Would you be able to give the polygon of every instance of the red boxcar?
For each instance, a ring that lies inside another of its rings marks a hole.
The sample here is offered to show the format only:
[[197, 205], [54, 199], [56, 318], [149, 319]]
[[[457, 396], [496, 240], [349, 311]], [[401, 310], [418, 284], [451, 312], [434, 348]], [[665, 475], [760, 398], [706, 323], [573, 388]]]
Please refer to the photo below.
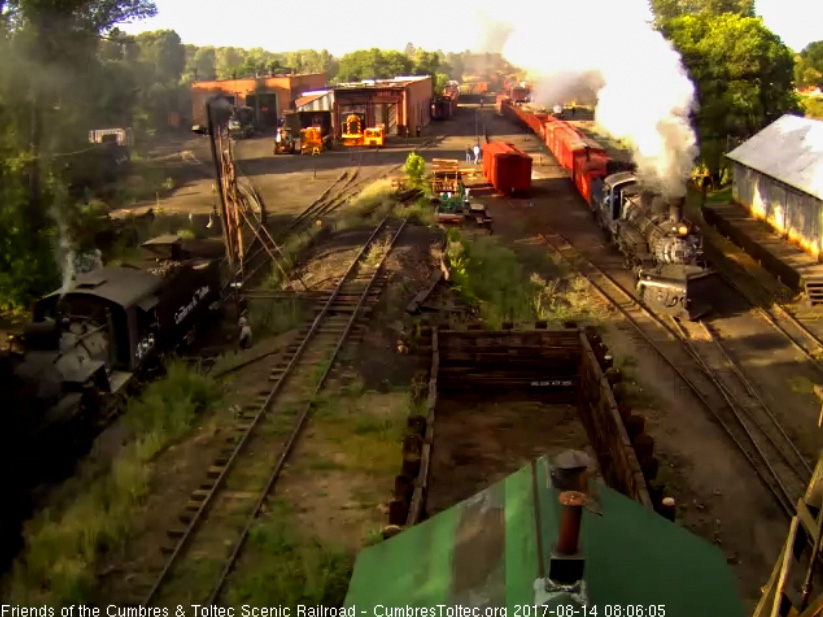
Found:
[[595, 178], [603, 179], [607, 174], [607, 167], [609, 158], [602, 150], [594, 152], [583, 149], [575, 151], [574, 156], [574, 162], [572, 174], [572, 180], [581, 196], [586, 200], [590, 207], [593, 207], [592, 200], [592, 188]]
[[548, 120], [544, 123], [543, 140], [550, 152], [555, 156], [556, 148], [556, 141], [555, 136], [558, 131], [562, 131], [565, 124], [559, 121], [551, 119], [546, 119]]
[[571, 170], [573, 165], [573, 153], [575, 148], [580, 146], [582, 142], [579, 134], [567, 125], [557, 129], [555, 132], [555, 149], [553, 153], [559, 164], [566, 169]]
[[509, 195], [526, 195], [530, 192], [531, 186], [532, 158], [511, 143], [501, 142], [493, 142], [484, 146], [484, 173], [497, 191]]
[[482, 167], [483, 175], [492, 183], [492, 174], [491, 167], [494, 160], [493, 153], [502, 152], [506, 150], [507, 145], [505, 142], [495, 141], [482, 144]]

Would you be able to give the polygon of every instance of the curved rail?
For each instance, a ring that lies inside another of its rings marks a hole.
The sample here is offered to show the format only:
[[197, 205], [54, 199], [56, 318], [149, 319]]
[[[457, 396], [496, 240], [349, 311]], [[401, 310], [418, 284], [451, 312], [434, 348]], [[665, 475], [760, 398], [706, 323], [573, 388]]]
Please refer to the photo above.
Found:
[[[303, 353], [320, 328], [329, 312], [333, 310], [335, 300], [358, 267], [377, 236], [385, 228], [390, 216], [387, 215], [376, 227], [335, 287], [308, 330], [291, 359], [245, 429], [241, 437], [216, 478], [190, 519], [150, 590], [140, 605], [147, 608], [167, 579], [167, 578], [209, 509], [215, 497], [223, 486], [228, 473], [232, 469], [249, 442], [256, 428], [267, 413], [273, 402], [298, 364]], [[362, 294], [345, 330], [339, 339], [332, 358], [336, 356], [345, 341], [376, 278], [389, 253], [387, 250]], [[299, 427], [293, 431], [281, 458], [284, 462], [311, 408], [310, 404], [301, 416], [298, 422]], [[283, 464], [279, 461], [267, 484], [266, 492], [258, 499], [257, 512], [270, 487], [278, 477]], [[405, 225], [405, 219], [392, 240], [392, 247]], [[248, 531], [248, 524], [241, 535], [243, 541]], [[326, 379], [328, 372], [327, 368], [320, 385]], [[235, 555], [230, 563], [234, 563]]]
[[[772, 458], [764, 452], [763, 442], [771, 440], [764, 428], [753, 422], [713, 367], [709, 366], [695, 347], [682, 332], [670, 326], [612, 277], [580, 253], [563, 237], [556, 233], [538, 234], [543, 242], [551, 247], [564, 259], [572, 264], [606, 302], [617, 308], [641, 336], [658, 354], [690, 389], [717, 421], [736, 445], [787, 514], [792, 517], [797, 494], [792, 500], [792, 490], [787, 484], [798, 484], [802, 492], [808, 480], [802, 472], [798, 472], [793, 466], [785, 466], [779, 471], [775, 469]], [[713, 402], [683, 369], [642, 326], [638, 317], [632, 314], [632, 310], [654, 325], [658, 331], [666, 334], [669, 343], [672, 339], [679, 344], [679, 348], [700, 368], [699, 376], [707, 380], [723, 401]], [[616, 289], [623, 302], [619, 301], [608, 293], [597, 277]], [[776, 424], [777, 421], [768, 409], [764, 407], [766, 413]], [[762, 432], [766, 437], [756, 437], [755, 432]], [[780, 434], [785, 436], [781, 427]]]

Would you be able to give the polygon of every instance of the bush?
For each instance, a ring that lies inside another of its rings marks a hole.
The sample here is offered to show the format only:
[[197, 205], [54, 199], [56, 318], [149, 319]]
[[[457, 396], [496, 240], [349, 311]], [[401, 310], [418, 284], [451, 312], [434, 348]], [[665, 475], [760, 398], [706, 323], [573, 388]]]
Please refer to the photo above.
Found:
[[433, 205], [425, 198], [420, 198], [411, 206], [404, 210], [404, 214], [408, 215], [410, 221], [418, 223], [422, 225], [429, 226], [434, 224], [436, 220]]
[[479, 309], [481, 318], [492, 329], [499, 328], [504, 321], [525, 322], [537, 320], [557, 321], [582, 317], [590, 313], [588, 287], [584, 279], [569, 272], [563, 263], [551, 259], [542, 252], [536, 255], [519, 254], [498, 244], [494, 237], [480, 236], [469, 239], [453, 229], [448, 232], [446, 254], [450, 264], [452, 282], [459, 290], [464, 300]]
[[200, 411], [217, 400], [219, 392], [214, 382], [203, 375], [180, 363], [172, 363], [167, 368], [166, 375], [148, 386], [140, 397], [129, 402], [124, 419], [128, 434], [124, 448], [105, 474], [92, 481], [90, 485], [73, 487], [74, 500], [58, 512], [45, 511], [25, 526], [26, 548], [21, 558], [14, 564], [9, 583], [11, 598], [14, 602], [47, 605], [59, 607], [75, 604], [92, 604], [94, 600], [96, 565], [99, 553], [122, 543], [132, 527], [134, 512], [148, 492], [150, 468], [147, 464], [160, 451], [184, 435], [191, 427]]
[[451, 265], [452, 281], [459, 289], [465, 301], [478, 307], [482, 318], [490, 327], [495, 328], [505, 321], [534, 321], [535, 315], [533, 300], [536, 290], [513, 251], [501, 246], [493, 237], [481, 236], [469, 241], [453, 228], [448, 234], [446, 253]]
[[801, 106], [806, 116], [809, 117], [823, 120], [823, 99], [809, 97], [805, 96], [800, 99]]
[[406, 174], [408, 185], [413, 188], [422, 188], [425, 183], [425, 161], [423, 157], [416, 152], [411, 152], [407, 158], [403, 168], [404, 173]]

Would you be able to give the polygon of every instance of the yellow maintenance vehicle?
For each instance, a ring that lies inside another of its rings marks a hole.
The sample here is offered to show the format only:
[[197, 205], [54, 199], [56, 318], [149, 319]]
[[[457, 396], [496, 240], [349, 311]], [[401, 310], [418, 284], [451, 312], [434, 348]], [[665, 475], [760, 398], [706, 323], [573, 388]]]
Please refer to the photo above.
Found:
[[306, 154], [313, 155], [322, 153], [325, 148], [325, 140], [322, 133], [322, 128], [317, 126], [300, 129], [301, 139], [301, 154], [305, 155]]
[[365, 129], [363, 140], [365, 146], [370, 147], [380, 147], [384, 146], [385, 140], [385, 127], [381, 125], [380, 126]]
[[342, 126], [342, 140], [344, 146], [361, 146], [364, 142], [364, 117], [360, 114], [353, 113], [348, 115]]
[[291, 129], [287, 127], [279, 127], [277, 131], [274, 142], [274, 154], [296, 154], [297, 148]]

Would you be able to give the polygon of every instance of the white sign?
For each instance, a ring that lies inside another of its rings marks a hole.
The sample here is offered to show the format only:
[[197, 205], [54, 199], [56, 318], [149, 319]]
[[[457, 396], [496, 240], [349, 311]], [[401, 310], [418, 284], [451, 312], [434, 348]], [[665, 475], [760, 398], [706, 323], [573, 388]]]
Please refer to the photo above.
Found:
[[190, 302], [178, 309], [175, 313], [174, 317], [175, 325], [179, 325], [183, 321], [208, 293], [210, 289], [209, 286], [203, 286], [195, 292]]

